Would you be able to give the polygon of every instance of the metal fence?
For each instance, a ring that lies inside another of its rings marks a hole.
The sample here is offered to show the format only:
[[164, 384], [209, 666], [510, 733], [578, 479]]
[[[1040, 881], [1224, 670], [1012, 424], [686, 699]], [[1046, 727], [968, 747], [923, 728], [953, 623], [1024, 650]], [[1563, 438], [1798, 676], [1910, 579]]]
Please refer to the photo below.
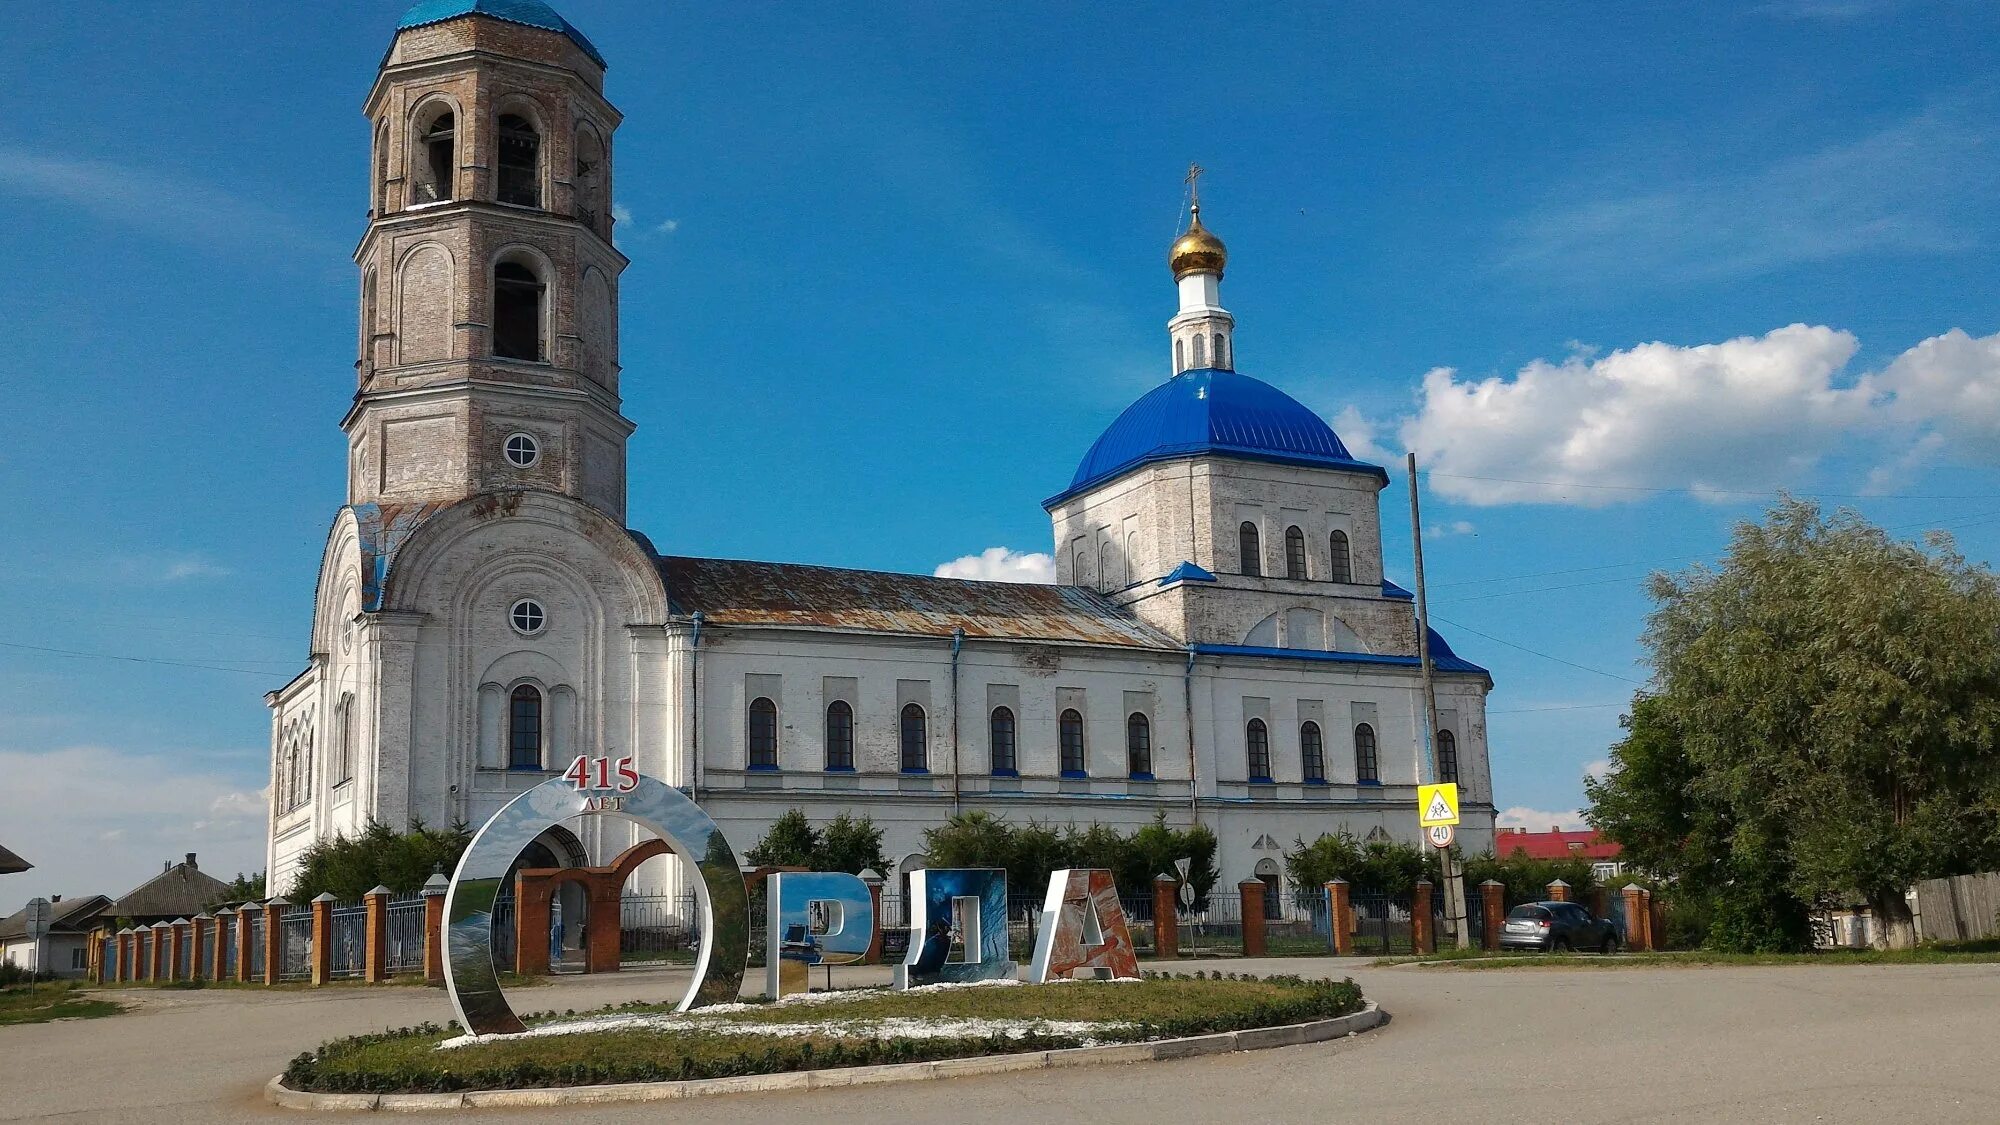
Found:
[[285, 906], [276, 920], [280, 928], [280, 952], [279, 979], [285, 981], [309, 980], [311, 976], [312, 932], [310, 903]]
[[328, 977], [335, 979], [354, 979], [364, 975], [366, 951], [366, 903], [358, 902], [346, 905], [334, 904], [330, 911], [328, 965]]
[[191, 967], [191, 976], [206, 978], [212, 976], [214, 963], [213, 956], [215, 939], [213, 926], [202, 927], [195, 943], [195, 958]]
[[698, 899], [692, 891], [670, 892], [659, 888], [623, 894], [620, 904], [620, 964], [630, 965], [687, 960], [694, 951], [698, 938], [695, 920], [699, 915]]
[[242, 916], [239, 914], [217, 919], [217, 939], [222, 942], [223, 967], [221, 976], [225, 979], [236, 979], [239, 960], [239, 934], [243, 921]]
[[387, 963], [386, 970], [390, 975], [424, 972], [426, 902], [422, 894], [406, 894], [391, 899], [387, 905], [385, 942]]
[[1411, 898], [1409, 894], [1371, 893], [1351, 893], [1350, 901], [1355, 931], [1354, 947], [1356, 952], [1382, 955], [1413, 952]]
[[515, 965], [516, 936], [515, 917], [515, 902], [511, 887], [504, 887], [496, 897], [490, 923], [492, 954], [495, 967], [499, 972], [511, 972]]
[[264, 908], [250, 915], [251, 937], [251, 963], [249, 976], [254, 980], [261, 981], [265, 978], [266, 967], [267, 927], [270, 923], [268, 918], [269, 910]]

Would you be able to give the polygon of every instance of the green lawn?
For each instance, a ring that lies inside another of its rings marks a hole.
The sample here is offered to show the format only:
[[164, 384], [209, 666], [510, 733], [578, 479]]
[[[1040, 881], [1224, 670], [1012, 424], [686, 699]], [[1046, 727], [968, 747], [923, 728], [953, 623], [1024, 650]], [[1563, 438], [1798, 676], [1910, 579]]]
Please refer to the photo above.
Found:
[[[802, 1004], [762, 1005], [700, 1019], [744, 1024], [809, 1023], [816, 1028], [761, 1035], [719, 1030], [712, 1021], [692, 1028], [626, 1028], [547, 1037], [503, 1039], [443, 1050], [436, 1046], [451, 1033], [434, 1025], [337, 1041], [295, 1059], [285, 1074], [287, 1086], [327, 1092], [412, 1092], [556, 1086], [704, 1078], [1067, 1048], [1095, 1042], [1129, 1042], [1294, 1023], [1349, 1014], [1364, 1006], [1360, 990], [1350, 981], [1160, 977], [1138, 982], [1091, 982], [898, 993], [880, 989], [859, 990], [850, 998]], [[881, 1033], [874, 1020], [1025, 1020], [1003, 1032], [922, 1037]], [[662, 1006], [628, 1005], [600, 1013], [663, 1015]], [[843, 1035], [829, 1025], [857, 1024], [857, 1034]], [[1074, 1023], [1098, 1025], [1084, 1034]]]
[[53, 982], [31, 986], [23, 985], [0, 989], [0, 1026], [47, 1022], [59, 1019], [99, 1018], [116, 1014], [124, 1010], [124, 1005], [98, 998], [83, 992], [72, 982]]
[[1929, 944], [1908, 950], [1838, 950], [1804, 953], [1729, 953], [1700, 950], [1626, 954], [1609, 957], [1572, 954], [1553, 955], [1530, 952], [1505, 953], [1452, 949], [1421, 956], [1378, 959], [1373, 964], [1379, 967], [1417, 963], [1438, 963], [1438, 967], [1467, 970], [1561, 968], [1695, 967], [1725, 965], [1829, 965], [1983, 963], [2000, 963], [2000, 938], [1977, 941]]

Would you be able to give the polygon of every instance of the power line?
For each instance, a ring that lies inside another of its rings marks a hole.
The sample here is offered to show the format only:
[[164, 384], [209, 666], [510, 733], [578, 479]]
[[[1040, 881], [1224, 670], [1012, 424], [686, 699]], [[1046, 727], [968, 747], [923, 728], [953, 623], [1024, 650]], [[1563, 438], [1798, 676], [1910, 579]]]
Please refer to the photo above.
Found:
[[1508, 647], [1583, 671], [1642, 687], [1647, 686], [1645, 682], [1564, 659], [1497, 637], [1474, 628], [1434, 615], [1438, 621]]
[[1433, 477], [1567, 489], [1583, 489], [1661, 494], [1732, 495], [1767, 497], [1789, 495], [1803, 498], [1870, 499], [1985, 500], [1991, 497], [1987, 494], [1959, 495], [1930, 494], [1806, 492], [1802, 490], [1777, 488], [1757, 490], [1683, 486], [1649, 486], [1597, 484], [1574, 481], [1551, 481], [1452, 473], [1435, 470], [1425, 470], [1426, 475]]

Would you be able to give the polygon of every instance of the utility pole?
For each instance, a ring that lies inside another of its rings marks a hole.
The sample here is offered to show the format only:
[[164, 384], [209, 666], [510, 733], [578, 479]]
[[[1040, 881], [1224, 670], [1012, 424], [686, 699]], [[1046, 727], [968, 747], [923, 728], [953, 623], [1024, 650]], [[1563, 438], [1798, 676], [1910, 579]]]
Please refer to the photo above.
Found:
[[[1412, 531], [1419, 656], [1424, 699], [1423, 750], [1420, 766], [1420, 780], [1441, 781], [1436, 760], [1437, 708], [1432, 664], [1428, 642], [1429, 634], [1419, 498], [1419, 480], [1416, 455], [1413, 451], [1406, 454]], [[1470, 947], [1462, 869], [1451, 848], [1438, 849], [1443, 875], [1445, 907], [1459, 947], [1463, 949]]]

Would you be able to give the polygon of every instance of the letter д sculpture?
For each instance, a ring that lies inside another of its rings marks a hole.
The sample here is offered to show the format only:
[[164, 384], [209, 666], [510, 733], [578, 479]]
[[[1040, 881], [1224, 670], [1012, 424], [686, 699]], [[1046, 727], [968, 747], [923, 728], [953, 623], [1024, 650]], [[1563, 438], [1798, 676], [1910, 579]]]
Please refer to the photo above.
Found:
[[524, 849], [545, 830], [581, 815], [615, 816], [654, 832], [699, 874], [695, 881], [701, 916], [699, 951], [691, 985], [676, 1010], [736, 1001], [748, 961], [748, 897], [735, 854], [718, 826], [684, 794], [654, 778], [639, 775], [634, 787], [612, 798], [609, 788], [585, 788], [566, 778], [551, 778], [511, 801], [479, 830], [459, 863], [446, 894], [445, 909], [448, 951], [444, 967], [447, 988], [460, 1025], [474, 1035], [517, 1033], [526, 1029], [502, 993], [492, 952], [492, 911], [505, 879]]
[[[1008, 958], [1007, 895], [1006, 871], [999, 869], [928, 869], [910, 873], [910, 946], [903, 962], [894, 968], [893, 987], [900, 989], [932, 983], [960, 983], [1016, 977], [1017, 964]], [[950, 957], [954, 935], [961, 940], [965, 960], [953, 962]]]

